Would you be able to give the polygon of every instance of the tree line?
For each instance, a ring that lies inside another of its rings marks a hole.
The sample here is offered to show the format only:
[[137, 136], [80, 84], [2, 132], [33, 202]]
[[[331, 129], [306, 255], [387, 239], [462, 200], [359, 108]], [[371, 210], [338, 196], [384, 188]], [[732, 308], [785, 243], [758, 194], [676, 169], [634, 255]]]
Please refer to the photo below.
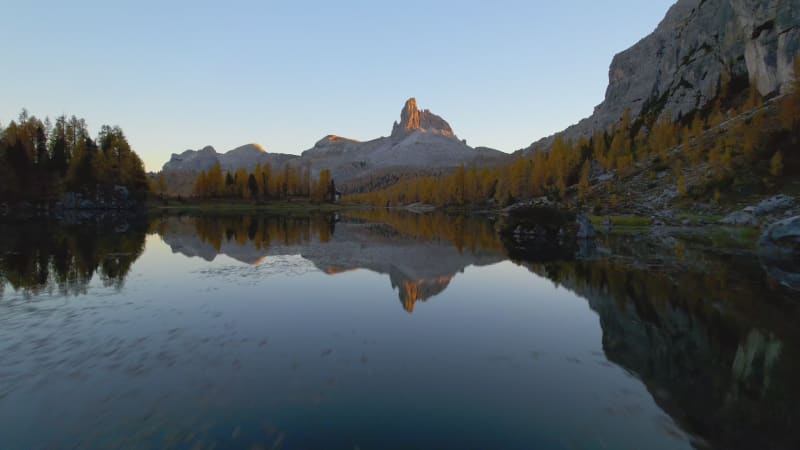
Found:
[[12, 120], [6, 127], [0, 126], [0, 202], [26, 202], [38, 203], [55, 201], [66, 191], [92, 193], [111, 189], [115, 186], [123, 186], [136, 196], [143, 197], [147, 190], [148, 185], [143, 163], [131, 148], [120, 126], [103, 125], [96, 137], [92, 138], [84, 119], [62, 115], [52, 121], [48, 118], [40, 120], [23, 109], [16, 120]]
[[207, 199], [277, 200], [298, 197], [308, 198], [318, 202], [334, 202], [336, 198], [336, 186], [329, 169], [323, 169], [315, 179], [312, 175], [309, 167], [298, 168], [288, 165], [284, 166], [281, 170], [273, 170], [270, 164], [257, 164], [253, 171], [249, 172], [243, 168], [223, 173], [221, 166], [218, 162], [208, 170], [200, 172], [195, 181], [193, 193], [196, 198]]
[[[419, 202], [441, 206], [465, 206], [481, 204], [509, 204], [522, 199], [542, 196], [562, 200], [569, 198], [585, 201], [592, 189], [592, 181], [598, 173], [614, 173], [617, 178], [624, 178], [638, 171], [668, 168], [672, 169], [674, 183], [681, 195], [687, 195], [682, 169], [707, 164], [716, 198], [720, 187], [731, 186], [737, 174], [758, 167], [766, 167], [765, 176], [779, 179], [785, 169], [784, 150], [793, 148], [800, 137], [800, 76], [797, 76], [792, 92], [780, 98], [776, 114], [763, 108], [764, 101], [752, 83], [744, 92], [730, 92], [730, 81], [722, 78], [719, 97], [706, 109], [675, 120], [667, 113], [649, 121], [645, 114], [634, 122], [628, 109], [610, 130], [596, 132], [593, 136], [573, 141], [557, 136], [549, 148], [515, 160], [505, 166], [490, 168], [462, 165], [449, 175], [442, 177], [422, 177], [403, 180], [383, 190], [346, 196], [345, 201], [383, 206], [405, 205]], [[727, 122], [721, 134], [708, 139], [705, 132]], [[800, 74], [800, 57], [795, 63], [795, 73]], [[776, 142], [790, 142], [795, 144], [780, 146]]]

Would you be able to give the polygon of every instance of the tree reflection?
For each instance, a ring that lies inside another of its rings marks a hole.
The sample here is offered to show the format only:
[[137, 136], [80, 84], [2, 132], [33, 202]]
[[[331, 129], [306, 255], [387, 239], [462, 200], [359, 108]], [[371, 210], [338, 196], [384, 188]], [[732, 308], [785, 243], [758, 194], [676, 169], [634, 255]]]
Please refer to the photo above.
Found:
[[123, 233], [119, 224], [108, 224], [100, 222], [68, 226], [62, 226], [46, 221], [30, 221], [22, 223], [0, 223], [0, 296], [7, 286], [28, 296], [57, 291], [61, 296], [84, 294], [96, 272], [105, 287], [121, 288], [133, 263], [144, 251], [145, 227], [125, 223]]
[[473, 253], [485, 250], [502, 250], [503, 246], [493, 226], [493, 222], [482, 218], [462, 215], [451, 215], [438, 213], [420, 214], [403, 211], [393, 211], [385, 209], [365, 209], [367, 210], [348, 211], [347, 216], [363, 219], [375, 223], [384, 223], [389, 225], [400, 233], [417, 239], [444, 241], [452, 243], [461, 254], [465, 249]]
[[287, 216], [228, 215], [211, 217], [207, 216], [198, 216], [190, 219], [194, 224], [195, 231], [200, 238], [202, 242], [210, 244], [219, 253], [224, 242], [236, 242], [239, 246], [250, 245], [259, 250], [268, 248], [275, 244], [288, 245], [303, 244], [315, 240], [324, 243], [329, 241], [335, 229], [336, 216], [330, 215], [304, 216], [299, 217]]
[[413, 312], [416, 302], [430, 299], [444, 291], [454, 276], [470, 265], [485, 265], [505, 260], [505, 253], [491, 222], [483, 218], [440, 214], [415, 214], [407, 212], [379, 210], [356, 210], [341, 215], [323, 214], [302, 216], [250, 215], [204, 216], [166, 216], [151, 226], [174, 251], [189, 256], [198, 256], [210, 262], [220, 253], [248, 264], [258, 264], [270, 255], [300, 254], [323, 272], [333, 275], [357, 269], [365, 269], [388, 275], [403, 307], [409, 313]]
[[691, 434], [710, 444], [710, 448], [743, 449], [758, 448], [769, 449], [798, 448], [800, 433], [793, 420], [800, 398], [800, 389], [796, 382], [800, 372], [800, 332], [796, 326], [800, 308], [790, 292], [770, 282], [752, 257], [736, 258], [690, 249], [683, 245], [678, 253], [650, 253], [603, 243], [614, 249], [614, 256], [591, 261], [569, 260], [538, 262], [524, 259], [519, 262], [539, 274], [585, 298], [599, 316], [603, 334], [603, 348], [608, 359], [640, 377], [659, 405]]

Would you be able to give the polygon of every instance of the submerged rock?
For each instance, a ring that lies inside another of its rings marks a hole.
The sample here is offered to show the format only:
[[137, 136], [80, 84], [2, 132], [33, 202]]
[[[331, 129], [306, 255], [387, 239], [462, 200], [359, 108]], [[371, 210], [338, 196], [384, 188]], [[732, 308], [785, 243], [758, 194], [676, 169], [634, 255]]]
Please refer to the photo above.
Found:
[[795, 216], [777, 222], [771, 225], [761, 236], [759, 240], [759, 246], [762, 251], [766, 251], [787, 254], [800, 254], [800, 216]]

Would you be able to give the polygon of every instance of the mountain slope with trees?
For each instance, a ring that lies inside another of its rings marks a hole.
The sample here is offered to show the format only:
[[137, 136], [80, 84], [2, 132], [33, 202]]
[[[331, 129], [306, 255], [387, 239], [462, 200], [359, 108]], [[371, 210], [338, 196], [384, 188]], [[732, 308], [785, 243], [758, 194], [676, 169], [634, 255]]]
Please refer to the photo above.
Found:
[[388, 189], [347, 197], [352, 201], [384, 206], [406, 205], [419, 202], [443, 206], [484, 206], [503, 205], [544, 196], [567, 207], [589, 207], [600, 213], [652, 213], [673, 207], [692, 209], [701, 204], [720, 213], [746, 197], [767, 195], [790, 189], [800, 167], [797, 149], [800, 90], [796, 75], [800, 73], [800, 32], [792, 19], [800, 9], [800, 0], [790, 0], [761, 2], [679, 0], [655, 32], [613, 59], [606, 98], [593, 116], [516, 154], [513, 163], [493, 168], [465, 165], [448, 177], [426, 177], [403, 180]]

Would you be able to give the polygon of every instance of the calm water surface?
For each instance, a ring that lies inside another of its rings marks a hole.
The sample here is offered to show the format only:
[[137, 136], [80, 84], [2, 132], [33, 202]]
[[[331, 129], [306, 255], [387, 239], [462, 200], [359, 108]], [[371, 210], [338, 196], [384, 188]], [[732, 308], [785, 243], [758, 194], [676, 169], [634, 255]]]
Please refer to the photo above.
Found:
[[361, 212], [354, 217], [274, 217], [270, 216], [166, 217], [141, 223], [65, 226], [32, 221], [0, 227], [0, 449], [97, 448], [578, 449], [798, 448], [800, 421], [798, 295], [775, 282], [752, 255], [721, 251], [726, 242], [649, 242], [630, 238], [598, 242], [597, 248], [536, 249], [501, 241], [489, 220]]

